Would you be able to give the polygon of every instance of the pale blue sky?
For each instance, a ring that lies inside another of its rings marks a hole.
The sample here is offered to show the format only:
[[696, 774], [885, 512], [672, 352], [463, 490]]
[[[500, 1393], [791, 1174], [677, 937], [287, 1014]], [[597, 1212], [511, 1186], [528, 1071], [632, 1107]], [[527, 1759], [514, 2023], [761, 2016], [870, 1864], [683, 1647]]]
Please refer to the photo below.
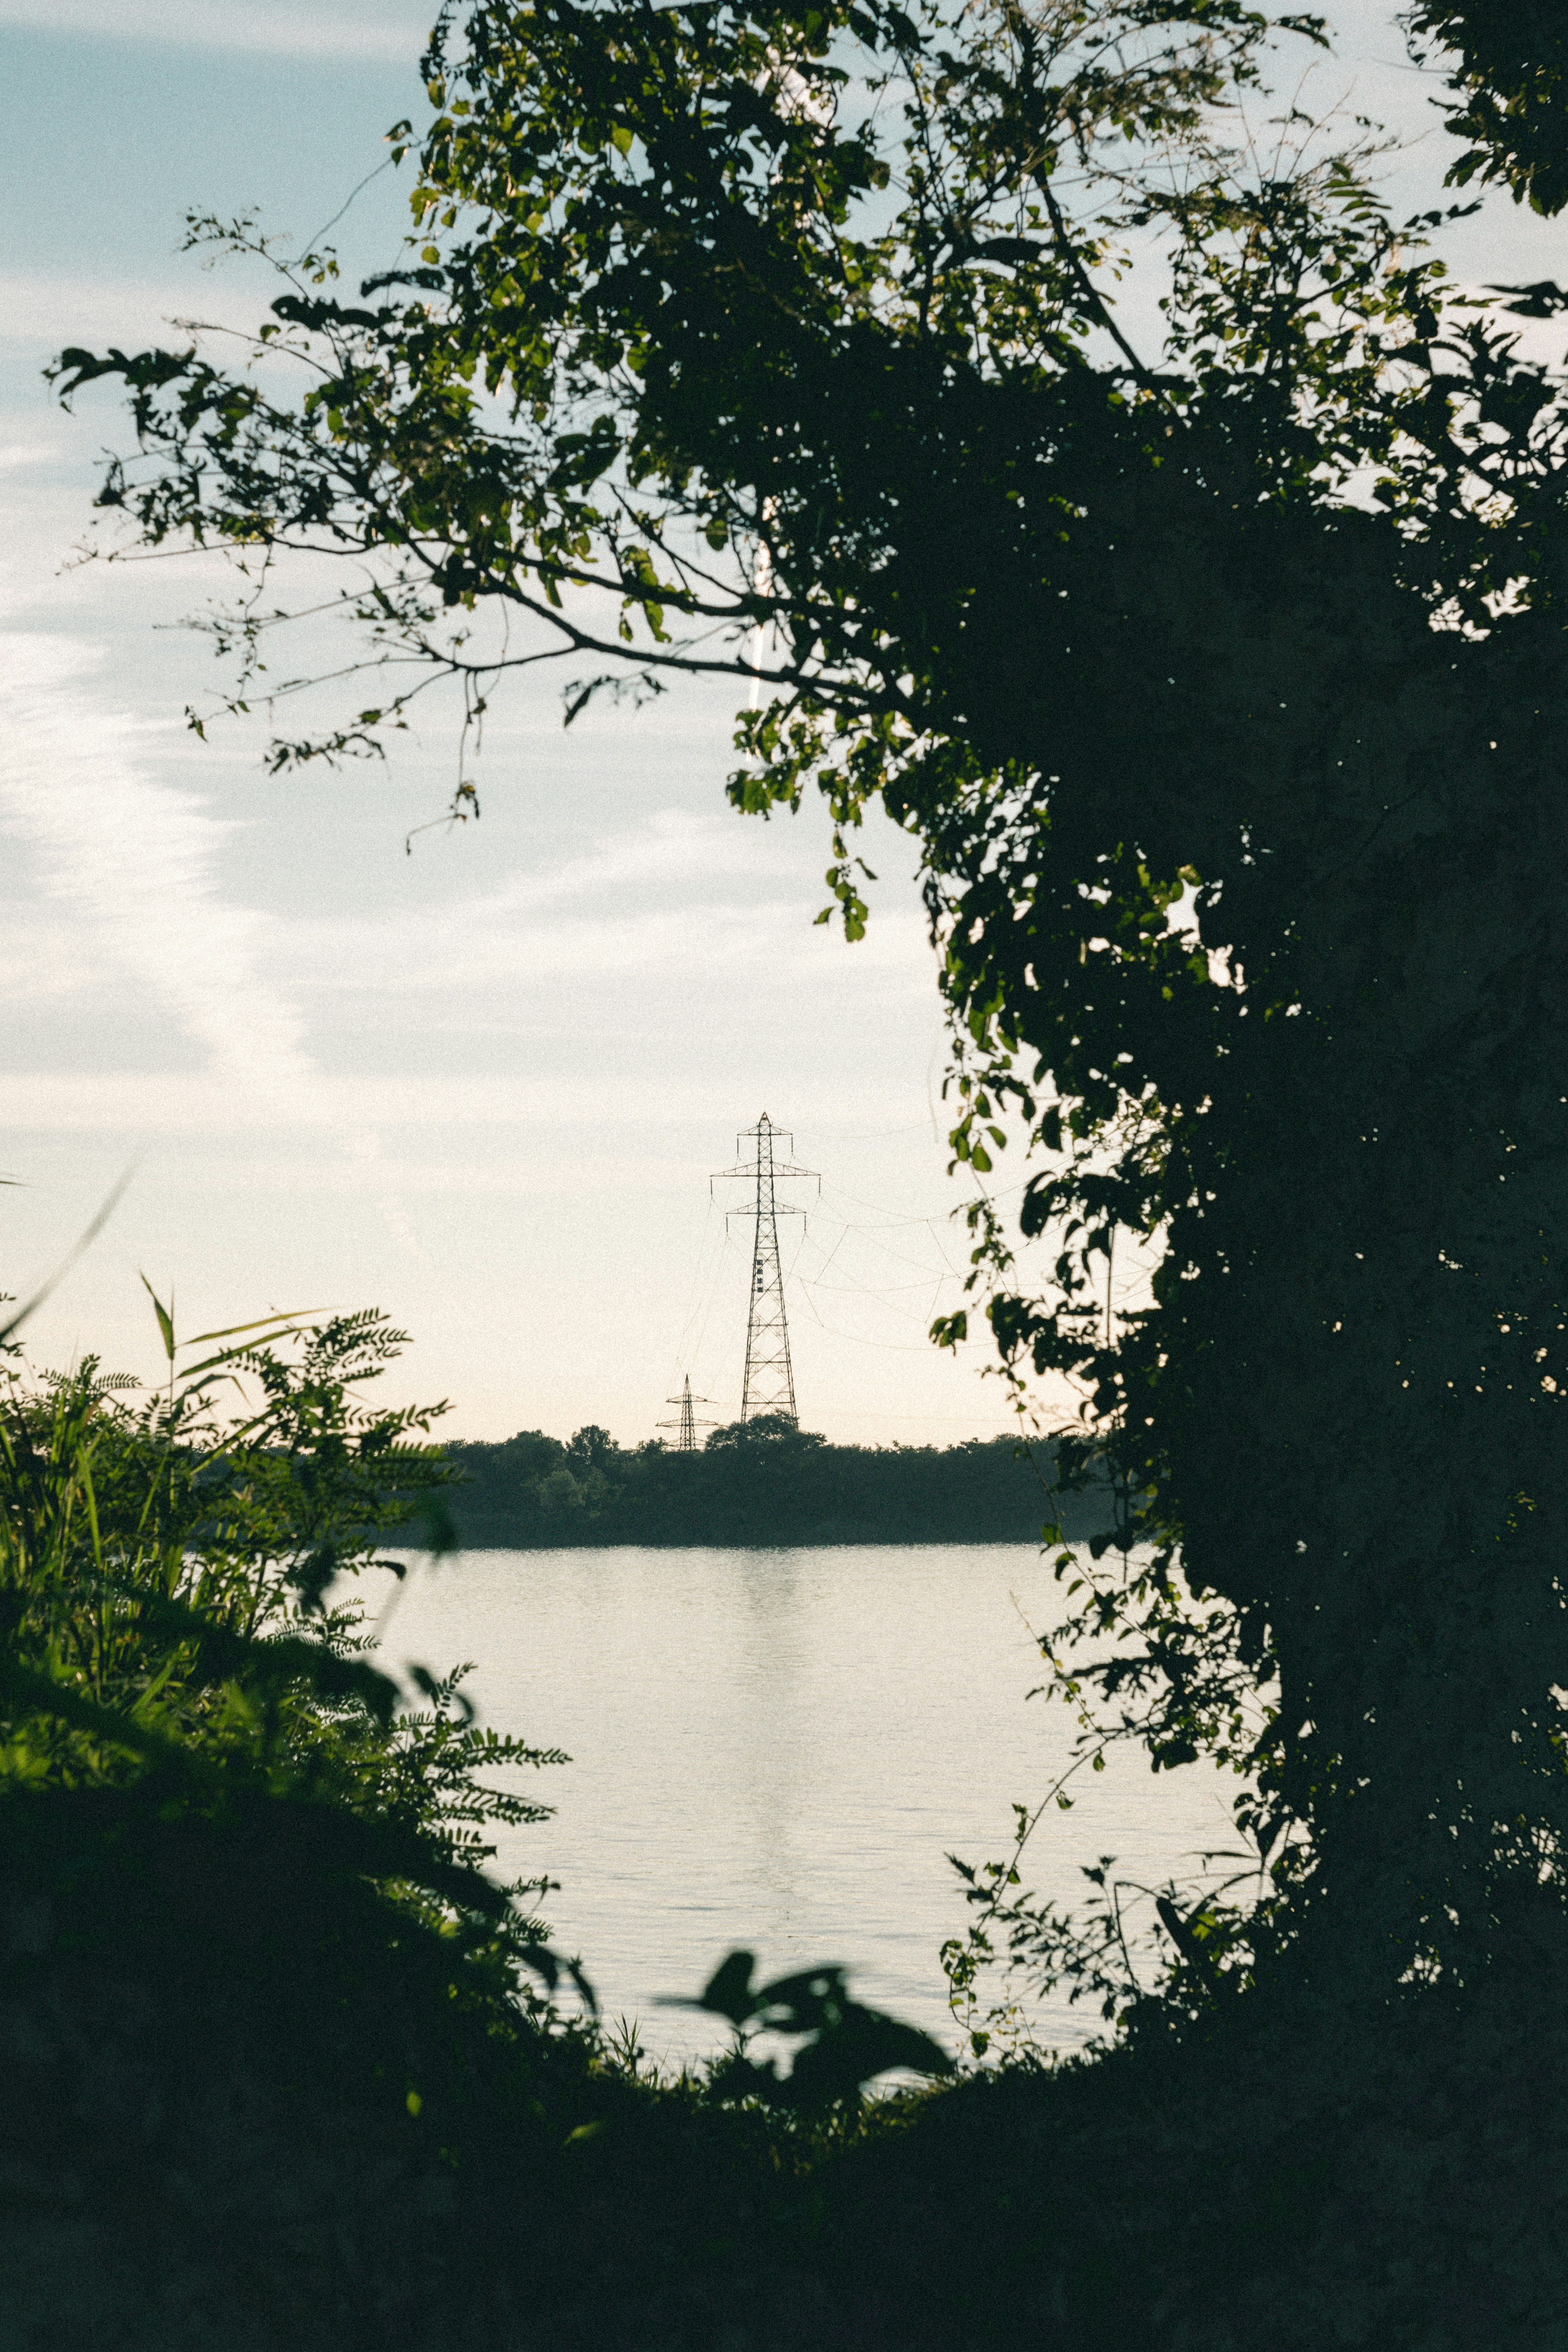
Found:
[[[5, 248], [0, 258], [0, 699], [2, 1127], [0, 1287], [25, 1291], [68, 1244], [128, 1160], [138, 1172], [112, 1226], [36, 1322], [30, 1346], [42, 1362], [95, 1348], [118, 1366], [153, 1369], [138, 1268], [177, 1297], [188, 1329], [276, 1307], [384, 1305], [416, 1338], [401, 1393], [453, 1398], [455, 1434], [604, 1422], [627, 1442], [650, 1433], [681, 1373], [734, 1410], [744, 1333], [746, 1255], [708, 1207], [707, 1173], [733, 1159], [736, 1131], [766, 1108], [826, 1181], [789, 1292], [802, 1417], [841, 1439], [954, 1438], [1005, 1425], [999, 1390], [922, 1339], [963, 1253], [932, 1109], [944, 1056], [909, 844], [885, 830], [870, 857], [883, 877], [870, 939], [853, 949], [814, 925], [826, 846], [821, 821], [743, 823], [723, 803], [729, 732], [724, 699], [695, 688], [641, 718], [603, 714], [562, 734], [554, 683], [510, 691], [489, 730], [482, 825], [402, 840], [445, 804], [455, 745], [439, 714], [383, 772], [269, 782], [258, 766], [266, 724], [223, 726], [204, 748], [182, 720], [218, 683], [204, 646], [174, 625], [223, 583], [204, 562], [61, 570], [87, 522], [97, 454], [118, 432], [110, 401], [84, 396], [73, 418], [51, 406], [37, 371], [60, 344], [152, 341], [168, 315], [243, 318], [255, 299], [242, 274], [209, 275], [177, 250], [185, 210], [257, 211], [278, 232], [316, 232], [381, 160], [382, 131], [422, 103], [415, 63], [427, 10], [358, 0], [0, 0]], [[1390, 7], [1341, 7], [1345, 55], [1312, 93], [1423, 123], [1424, 92], [1404, 61]], [[1562, 273], [1566, 236], [1495, 203], [1454, 253], [1475, 278]], [[402, 180], [383, 173], [334, 233], [355, 270], [390, 262], [402, 235]], [[1399, 169], [1399, 198], [1428, 196], [1445, 152], [1437, 132]]]

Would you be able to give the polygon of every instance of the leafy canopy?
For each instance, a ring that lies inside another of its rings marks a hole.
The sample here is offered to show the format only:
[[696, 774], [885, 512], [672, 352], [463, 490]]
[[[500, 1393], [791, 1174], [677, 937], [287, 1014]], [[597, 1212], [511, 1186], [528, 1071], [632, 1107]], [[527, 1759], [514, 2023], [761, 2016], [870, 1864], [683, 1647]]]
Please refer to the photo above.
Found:
[[363, 1392], [405, 1342], [377, 1311], [344, 1315], [314, 1326], [284, 1317], [180, 1343], [171, 1311], [153, 1300], [170, 1368], [167, 1388], [148, 1395], [87, 1360], [75, 1372], [32, 1385], [12, 1370], [0, 1415], [0, 1803], [69, 1793], [121, 1801], [121, 1834], [150, 1822], [274, 1822], [266, 1836], [295, 1840], [303, 1869], [329, 1851], [334, 1870], [368, 1879], [424, 1928], [456, 1937], [473, 1974], [506, 1991], [524, 1968], [556, 1984], [560, 1966], [528, 1907], [544, 1881], [499, 1887], [486, 1874], [493, 1828], [530, 1824], [549, 1811], [517, 1791], [515, 1773], [566, 1760], [478, 1725], [461, 1688], [466, 1667], [438, 1676], [414, 1667], [414, 1704], [378, 1665], [351, 1581], [372, 1565], [403, 1570], [377, 1549], [388, 1528], [416, 1534], [454, 1472], [426, 1434], [442, 1408], [376, 1408]]
[[1563, 103], [1568, 94], [1568, 29], [1552, 0], [1416, 0], [1406, 18], [1416, 42], [1449, 51], [1456, 102], [1447, 110], [1449, 130], [1473, 143], [1450, 170], [1449, 181], [1462, 185], [1477, 179], [1501, 183], [1539, 213], [1556, 215], [1568, 204], [1568, 128]]
[[[120, 377], [139, 437], [101, 493], [144, 542], [230, 545], [259, 574], [288, 550], [348, 577], [327, 599], [366, 635], [377, 699], [328, 730], [275, 743], [274, 763], [373, 748], [426, 682], [456, 677], [472, 720], [507, 669], [574, 656], [568, 717], [609, 680], [635, 694], [706, 669], [753, 680], [731, 796], [764, 813], [821, 787], [840, 828], [830, 883], [852, 937], [865, 917], [851, 830], [875, 798], [919, 840], [956, 1045], [955, 1153], [976, 1174], [975, 1282], [1009, 1365], [1066, 1375], [1084, 1399], [1080, 1448], [1109, 1458], [1123, 1493], [1121, 1538], [1076, 1584], [1052, 1660], [1088, 1742], [1138, 1737], [1165, 1768], [1206, 1752], [1233, 1765], [1265, 1892], [1253, 1910], [1170, 1938], [1195, 2000], [1286, 1948], [1320, 1977], [1467, 1971], [1561, 1878], [1568, 1640], [1554, 1531], [1563, 1517], [1564, 1098], [1559, 1069], [1564, 488], [1562, 385], [1498, 317], [1450, 299], [1427, 219], [1395, 223], [1373, 186], [1374, 144], [1268, 110], [1277, 45], [1322, 42], [1322, 26], [1211, 0], [1047, 0], [1038, 7], [483, 5], [445, 10], [433, 37], [411, 266], [342, 300], [328, 255], [296, 266], [247, 373], [190, 352], [64, 355], [61, 387]], [[1040, 1153], [1012, 1244], [982, 1187], [1019, 1126]], [[240, 651], [244, 703], [281, 623], [259, 584], [219, 639]], [[1119, 1305], [1111, 1280], [1118, 1234], [1158, 1260], [1149, 1293]], [[1543, 116], [1511, 116], [1540, 202], [1556, 202]], [[1512, 289], [1525, 315], [1552, 316], [1564, 297]], [[1445, 38], [1479, 10], [1415, 14]]]

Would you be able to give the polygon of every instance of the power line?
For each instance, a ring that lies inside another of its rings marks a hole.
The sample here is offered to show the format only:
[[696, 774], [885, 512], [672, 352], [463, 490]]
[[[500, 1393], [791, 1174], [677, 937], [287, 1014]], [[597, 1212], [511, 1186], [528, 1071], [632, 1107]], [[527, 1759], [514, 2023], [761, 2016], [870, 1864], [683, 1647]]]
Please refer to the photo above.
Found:
[[764, 1414], [798, 1422], [778, 1233], [778, 1216], [806, 1213], [777, 1199], [776, 1183], [779, 1178], [821, 1181], [814, 1172], [775, 1160], [775, 1142], [780, 1135], [764, 1111], [756, 1127], [737, 1136], [737, 1150], [751, 1142], [756, 1146], [753, 1159], [715, 1174], [709, 1183], [740, 1178], [754, 1184], [753, 1199], [741, 1209], [727, 1212], [727, 1217], [746, 1213], [755, 1220], [741, 1422]]
[[699, 1427], [711, 1428], [719, 1424], [695, 1416], [694, 1407], [697, 1404], [715, 1402], [705, 1398], [693, 1398], [690, 1379], [688, 1374], [684, 1381], [681, 1398], [669, 1398], [666, 1402], [680, 1405], [678, 1420], [661, 1422], [656, 1425], [661, 1428], [674, 1428], [678, 1430], [675, 1450], [688, 1452], [696, 1450], [695, 1430]]
[[719, 1244], [711, 1265], [699, 1324], [690, 1353], [690, 1360], [699, 1364], [703, 1361], [707, 1332], [718, 1295], [721, 1278], [732, 1244], [727, 1223], [721, 1223]]
[[[954, 1267], [933, 1221], [909, 1220], [899, 1225], [871, 1226], [836, 1217], [830, 1213], [825, 1222], [838, 1229], [841, 1237], [852, 1234], [873, 1237], [887, 1230], [905, 1230], [908, 1226], [926, 1225], [948, 1271], [956, 1273], [960, 1270]], [[924, 1262], [883, 1241], [872, 1238], [869, 1244], [883, 1254], [916, 1267], [922, 1267]]]
[[[943, 1291], [966, 1276], [946, 1246], [954, 1215], [904, 1215], [806, 1171], [789, 1168], [772, 1155], [793, 1141], [765, 1117], [737, 1140], [746, 1158], [721, 1176], [751, 1182], [754, 1198], [726, 1213], [716, 1235], [705, 1219], [675, 1363], [687, 1379], [706, 1355], [707, 1334], [731, 1244], [730, 1219], [737, 1213], [751, 1217], [753, 1228], [742, 1419], [768, 1411], [795, 1417], [792, 1356], [784, 1304], [786, 1284], [800, 1282], [800, 1299], [823, 1334], [881, 1351], [926, 1354], [930, 1339], [898, 1343], [841, 1329], [825, 1320], [813, 1292], [883, 1303], [885, 1311], [917, 1328], [937, 1311]], [[773, 1179], [810, 1178], [822, 1194], [871, 1212], [871, 1218], [827, 1217], [835, 1237], [830, 1245], [803, 1231], [790, 1263], [784, 1265], [776, 1221], [779, 1216], [804, 1213], [773, 1197], [771, 1223], [766, 1198], [768, 1162]], [[863, 1236], [873, 1249], [922, 1277], [912, 1284], [873, 1282], [839, 1265], [837, 1281], [826, 1279], [852, 1235]], [[889, 1232], [911, 1233], [923, 1229], [930, 1235], [939, 1265], [881, 1238]], [[820, 1260], [814, 1276], [802, 1271], [800, 1255], [809, 1245]], [[907, 1296], [930, 1293], [930, 1306], [923, 1311], [904, 1304]]]
[[878, 1340], [850, 1331], [844, 1331], [826, 1322], [808, 1291], [806, 1302], [818, 1327], [831, 1336], [857, 1346], [873, 1348], [880, 1351], [916, 1353], [929, 1360], [932, 1352], [930, 1339], [915, 1343]]
[[795, 1276], [800, 1283], [815, 1289], [868, 1297], [889, 1297], [915, 1291], [924, 1292], [961, 1277], [953, 1272], [930, 1273], [924, 1281], [908, 1285], [873, 1286], [852, 1281], [845, 1283], [828, 1283], [820, 1276], [813, 1277], [801, 1275]]
[[[695, 1360], [695, 1352], [688, 1346], [693, 1325], [701, 1311], [706, 1330], [706, 1308], [711, 1305], [714, 1267], [705, 1269], [715, 1211], [710, 1191], [710, 1200], [706, 1209], [703, 1228], [698, 1239], [695, 1260], [675, 1359], [677, 1368]], [[722, 1224], [718, 1230], [715, 1265], [723, 1251], [726, 1232]]]

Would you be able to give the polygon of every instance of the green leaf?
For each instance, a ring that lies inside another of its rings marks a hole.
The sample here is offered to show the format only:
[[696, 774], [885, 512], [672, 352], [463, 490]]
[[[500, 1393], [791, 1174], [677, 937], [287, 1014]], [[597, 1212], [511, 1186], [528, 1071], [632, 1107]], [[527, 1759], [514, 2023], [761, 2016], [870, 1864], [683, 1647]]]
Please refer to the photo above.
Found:
[[744, 1949], [733, 1949], [714, 1973], [696, 2001], [671, 2004], [693, 2007], [723, 2016], [737, 2027], [744, 2024], [760, 2006], [759, 1997], [751, 1988], [751, 1979], [756, 1955]]
[[172, 1311], [165, 1308], [153, 1291], [144, 1274], [139, 1276], [152, 1303], [167, 1360], [172, 1365], [176, 1352], [175, 1335]]
[[800, 2051], [780, 2089], [780, 2099], [797, 2108], [819, 2107], [856, 2097], [866, 2084], [888, 2071], [905, 2070], [927, 2075], [946, 2075], [956, 2071], [950, 2055], [926, 2033], [882, 2013], [850, 2003], [840, 2017]]

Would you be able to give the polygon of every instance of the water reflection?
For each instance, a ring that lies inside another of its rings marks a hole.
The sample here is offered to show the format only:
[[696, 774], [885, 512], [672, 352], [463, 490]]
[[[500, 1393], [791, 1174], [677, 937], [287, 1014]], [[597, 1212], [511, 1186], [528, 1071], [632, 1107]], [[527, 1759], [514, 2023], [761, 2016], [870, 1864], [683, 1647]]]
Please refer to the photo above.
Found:
[[[751, 1945], [767, 1972], [834, 1958], [852, 1965], [856, 1994], [939, 2033], [948, 2029], [937, 1950], [966, 1919], [947, 1851], [978, 1861], [1007, 1851], [1014, 1801], [1035, 1804], [1065, 1759], [1071, 1727], [1063, 1712], [1025, 1700], [1040, 1670], [1030, 1628], [1049, 1624], [1056, 1601], [1050, 1570], [1032, 1546], [929, 1546], [745, 1551], [634, 1549], [477, 1554], [415, 1569], [386, 1628], [387, 1663], [477, 1661], [470, 1688], [486, 1721], [573, 1756], [538, 1792], [559, 1808], [551, 1822], [508, 1836], [499, 1859], [509, 1874], [548, 1872], [563, 1883], [547, 1906], [561, 1945], [580, 1952], [609, 2014], [635, 2014], [649, 2049], [668, 2061], [721, 2045], [711, 2021], [654, 2006], [658, 1994], [693, 1992], [731, 1945]], [[1162, 1879], [1200, 1849], [1228, 1843], [1225, 1784], [1201, 1766], [1157, 1778], [1131, 1753], [1086, 1783], [1072, 1811], [1051, 1814], [1035, 1834], [1030, 1883], [1075, 1900], [1081, 1866], [1114, 1853], [1134, 1878]], [[1079, 2040], [1096, 2021], [1062, 2009], [1051, 2021], [1055, 2039]]]

